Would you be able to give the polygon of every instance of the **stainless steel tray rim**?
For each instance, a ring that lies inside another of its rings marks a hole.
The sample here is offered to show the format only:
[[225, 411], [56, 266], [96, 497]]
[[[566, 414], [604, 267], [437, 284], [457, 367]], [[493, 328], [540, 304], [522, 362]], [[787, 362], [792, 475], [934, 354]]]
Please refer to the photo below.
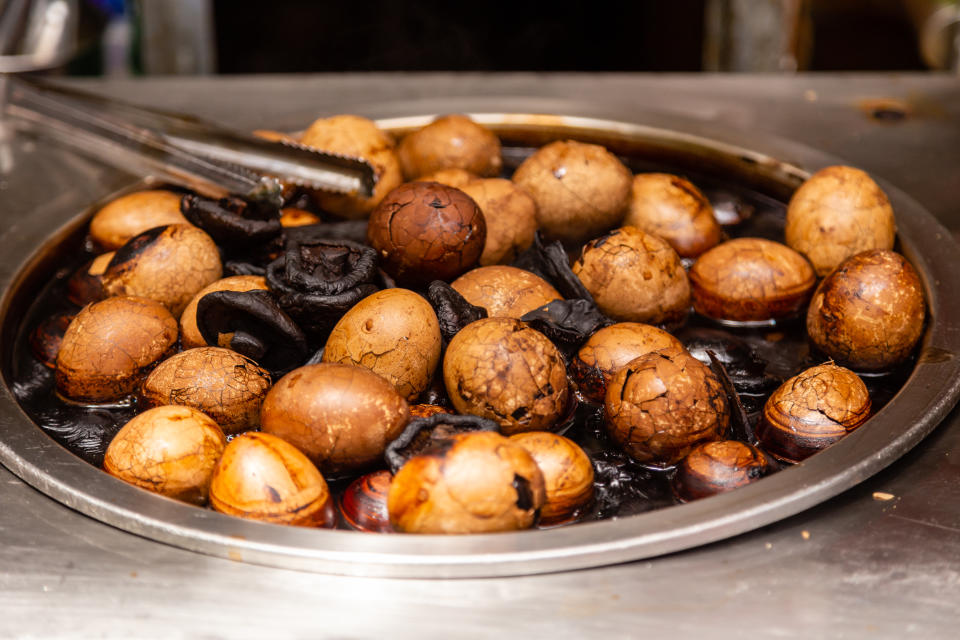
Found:
[[[812, 506], [852, 486], [895, 460], [934, 428], [960, 396], [960, 365], [955, 357], [938, 362], [920, 362], [898, 396], [910, 388], [912, 402], [923, 400], [924, 412], [919, 420], [894, 399], [866, 425], [833, 447], [796, 466], [733, 493], [626, 518], [540, 531], [463, 536], [385, 536], [338, 531], [296, 529], [247, 521], [196, 508], [132, 487], [82, 462], [53, 441], [24, 415], [5, 386], [0, 401], [0, 460], [30, 484], [72, 508], [136, 534], [208, 554], [281, 567], [359, 575], [437, 577], [496, 576], [566, 570], [643, 558], [704, 544], [768, 524]], [[696, 146], [707, 145], [782, 174], [784, 180], [796, 182], [809, 175], [807, 169], [840, 162], [836, 159], [788, 141], [749, 134], [754, 151], [729, 141], [729, 130], [710, 137], [704, 123], [674, 118], [675, 130], [589, 116], [548, 116], [576, 127], [612, 127], [616, 131]], [[942, 308], [939, 292], [960, 288], [960, 278], [934, 257], [958, 251], [949, 234], [913, 200], [883, 182], [907, 228], [922, 224], [944, 233], [921, 253], [905, 241], [911, 261], [922, 263], [932, 321], [924, 340], [924, 350], [933, 346], [955, 354], [960, 338], [958, 314]], [[382, 127], [420, 126], [432, 116], [415, 115], [380, 120]], [[903, 418], [905, 413], [909, 427], [891, 439], [877, 425]], [[12, 252], [18, 266], [31, 264], [39, 248], [18, 246]], [[493, 124], [506, 113], [459, 109], [486, 124]], [[2, 308], [5, 315], [16, 274], [4, 274]], [[810, 161], [800, 165], [778, 161], [778, 150]], [[830, 473], [835, 464], [856, 458], [839, 473]], [[851, 455], [862, 448], [872, 451], [867, 457]], [[516, 111], [518, 121], [531, 116], [530, 112]], [[562, 113], [573, 113], [582, 106], [570, 105]], [[652, 119], [669, 118], [661, 113]]]

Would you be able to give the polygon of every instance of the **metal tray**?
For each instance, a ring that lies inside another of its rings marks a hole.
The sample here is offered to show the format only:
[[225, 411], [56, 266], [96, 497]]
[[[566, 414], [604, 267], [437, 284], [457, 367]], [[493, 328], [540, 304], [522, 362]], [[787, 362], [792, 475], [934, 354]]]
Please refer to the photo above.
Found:
[[[460, 536], [379, 535], [277, 526], [248, 521], [193, 507], [132, 487], [83, 462], [51, 439], [22, 412], [9, 391], [13, 344], [23, 317], [35, 293], [56, 269], [57, 247], [86, 224], [93, 210], [58, 212], [62, 225], [39, 246], [7, 246], [0, 261], [0, 359], [5, 383], [0, 390], [0, 461], [29, 484], [69, 507], [123, 530], [161, 542], [221, 557], [279, 567], [341, 574], [404, 577], [477, 577], [540, 573], [606, 565], [669, 553], [723, 539], [790, 516], [842, 492], [887, 466], [914, 446], [944, 418], [960, 394], [960, 307], [947, 305], [946, 293], [960, 290], [959, 247], [930, 213], [894, 186], [881, 182], [896, 211], [901, 249], [918, 270], [928, 295], [929, 321], [915, 369], [897, 395], [865, 425], [834, 446], [800, 464], [731, 493], [629, 517], [542, 531]], [[601, 118], [602, 108], [565, 101], [464, 99], [395, 103], [352, 110], [379, 119], [382, 127], [400, 132], [424, 125], [438, 113], [463, 112], [510, 140], [534, 145], [568, 137], [602, 144], [620, 154], [638, 156], [737, 180], [778, 198], [785, 198], [815, 169], [842, 161], [799, 144], [750, 132], [722, 130], [672, 115], [637, 112], [629, 122]], [[37, 226], [45, 221], [25, 219], [16, 224]]]

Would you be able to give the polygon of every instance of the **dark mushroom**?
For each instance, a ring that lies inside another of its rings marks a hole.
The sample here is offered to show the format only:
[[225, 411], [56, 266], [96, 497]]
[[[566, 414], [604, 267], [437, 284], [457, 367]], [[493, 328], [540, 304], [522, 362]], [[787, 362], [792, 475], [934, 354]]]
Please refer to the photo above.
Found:
[[284, 253], [269, 265], [266, 272], [267, 284], [276, 295], [280, 306], [306, 330], [324, 337], [347, 311], [362, 299], [378, 290], [376, 254], [371, 248], [348, 240], [323, 238], [322, 229], [325, 225], [315, 227], [302, 227], [303, 233], [292, 233], [286, 237]]
[[428, 416], [412, 418], [404, 429], [386, 448], [384, 457], [391, 471], [395, 473], [411, 458], [422, 453], [454, 435], [482, 431], [490, 431], [499, 432], [499, 425], [494, 421], [474, 415], [458, 415], [440, 411]]
[[285, 372], [295, 367], [307, 357], [308, 353], [306, 338], [295, 322], [281, 309], [268, 291], [253, 290], [249, 291], [215, 291], [201, 298], [197, 306], [197, 324], [201, 334], [208, 345], [229, 348], [254, 360], [272, 373]]
[[266, 243], [281, 233], [281, 227], [279, 209], [262, 203], [248, 202], [236, 197], [214, 200], [195, 195], [186, 195], [182, 200], [181, 211], [190, 222], [202, 229], [212, 237], [219, 246], [230, 252], [234, 252]]

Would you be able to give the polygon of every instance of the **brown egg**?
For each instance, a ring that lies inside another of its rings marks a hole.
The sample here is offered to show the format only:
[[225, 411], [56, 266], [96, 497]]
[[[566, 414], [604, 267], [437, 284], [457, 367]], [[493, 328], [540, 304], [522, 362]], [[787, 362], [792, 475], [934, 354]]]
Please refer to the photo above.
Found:
[[210, 487], [210, 503], [215, 510], [230, 515], [277, 524], [310, 527], [333, 527], [336, 519], [332, 498], [326, 482], [321, 474], [305, 455], [284, 440], [266, 433], [248, 432], [233, 439], [228, 445], [215, 469]]
[[532, 197], [537, 206], [537, 224], [549, 239], [558, 239], [568, 242], [581, 242], [620, 225], [629, 202], [632, 176], [630, 172], [617, 157], [601, 146], [573, 141], [556, 141], [537, 150], [517, 168], [511, 179]]
[[859, 254], [843, 262], [840, 267], [823, 280], [811, 300], [807, 316], [807, 331], [814, 344], [837, 362], [861, 371], [881, 371], [907, 359], [922, 334], [925, 315], [924, 288], [915, 270], [903, 257], [892, 251], [874, 250]]
[[382, 268], [402, 283], [413, 285], [424, 285], [434, 280], [451, 280], [475, 265], [483, 249], [486, 236], [486, 225], [482, 213], [473, 200], [461, 191], [436, 183], [415, 182], [402, 185], [389, 193], [371, 215], [367, 233], [367, 241], [380, 255]]
[[842, 262], [855, 254], [872, 249], [893, 249], [896, 232], [894, 214], [886, 195], [867, 173], [855, 168], [843, 166], [832, 166], [819, 170], [795, 192], [788, 206], [785, 234], [787, 244], [807, 257], [813, 265], [818, 276], [825, 276]]
[[686, 318], [690, 303], [690, 288], [686, 273], [677, 254], [664, 240], [633, 227], [622, 227], [587, 243], [572, 269], [594, 298], [599, 309], [609, 317], [621, 321], [671, 324], [680, 322]]
[[482, 180], [479, 176], [463, 169], [453, 168], [448, 168], [428, 173], [421, 176], [416, 180], [420, 182], [435, 182], [459, 189], [476, 180]]
[[537, 226], [537, 213], [536, 204], [530, 195], [509, 180], [497, 178], [490, 178], [469, 182], [459, 187], [477, 203], [483, 213], [487, 227], [487, 234], [484, 248], [478, 263], [483, 266], [510, 263], [522, 252], [532, 245]]
[[620, 369], [608, 386], [604, 405], [606, 431], [622, 449], [638, 462], [661, 466], [673, 465], [681, 460], [699, 443], [720, 439], [728, 427], [730, 416], [726, 395], [720, 382], [710, 369], [683, 350], [668, 348], [639, 357]]
[[270, 375], [252, 360], [231, 350], [217, 347], [199, 347], [171, 356], [150, 373], [141, 385], [140, 396], [144, 406], [178, 405], [189, 406], [201, 411], [213, 419], [229, 435], [259, 427], [261, 405], [271, 383]]
[[498, 176], [502, 167], [501, 148], [499, 139], [492, 131], [463, 115], [445, 115], [438, 118], [428, 125], [404, 137], [398, 146], [397, 153], [405, 178], [411, 180], [435, 171], [452, 168], [465, 170], [480, 176]]
[[738, 238], [719, 245], [700, 256], [689, 272], [689, 277], [692, 287], [694, 307], [698, 313], [716, 319], [736, 321], [764, 321], [795, 316], [805, 305], [816, 282], [814, 270], [803, 256], [783, 244], [759, 238]]
[[198, 327], [196, 313], [199, 300], [208, 294], [217, 291], [235, 291], [268, 290], [264, 276], [240, 275], [220, 279], [208, 285], [195, 294], [184, 309], [180, 317], [181, 342], [184, 349], [199, 347], [207, 345]]
[[162, 359], [174, 348], [178, 334], [176, 321], [167, 309], [156, 301], [133, 297], [114, 297], [89, 305], [79, 312], [65, 332], [56, 361], [56, 384], [58, 393], [69, 399], [80, 402], [108, 402], [116, 400], [133, 391], [150, 367]]
[[90, 235], [94, 242], [105, 251], [113, 251], [124, 245], [132, 238], [150, 229], [173, 224], [190, 224], [180, 211], [182, 195], [174, 192], [162, 190], [154, 190], [131, 193], [120, 197], [107, 204], [96, 213], [90, 223]]
[[206, 503], [214, 468], [224, 451], [226, 439], [218, 425], [210, 418], [196, 409], [182, 406], [161, 406], [141, 413], [126, 423], [109, 444], [104, 460], [104, 468], [109, 474], [136, 486], [179, 500], [200, 505]]
[[281, 227], [288, 228], [310, 225], [321, 223], [322, 219], [318, 215], [306, 210], [293, 207], [287, 207], [280, 210], [281, 215], [280, 220]]
[[545, 280], [528, 271], [510, 266], [487, 266], [473, 269], [452, 282], [451, 286], [471, 304], [486, 308], [489, 317], [508, 317], [518, 319], [527, 313], [562, 297], [556, 289]]
[[695, 257], [719, 243], [722, 235], [722, 230], [713, 213], [713, 207], [703, 194], [690, 182], [676, 175], [660, 173], [645, 173], [634, 176], [632, 183], [631, 198], [623, 224], [627, 226], [633, 226], [659, 236], [668, 242], [681, 257]]
[[636, 358], [651, 352], [670, 347], [683, 349], [682, 343], [672, 335], [656, 327], [640, 323], [616, 323], [597, 331], [585, 342], [571, 362], [570, 372], [582, 395], [592, 402], [603, 403], [607, 386], [618, 370]]
[[448, 345], [443, 364], [443, 377], [449, 397], [458, 412], [475, 415], [496, 421], [507, 436], [522, 431], [548, 430], [563, 417], [568, 404], [569, 393], [564, 362], [557, 348], [542, 334], [517, 320], [508, 318], [487, 318], [471, 323], [454, 336]]
[[412, 458], [395, 475], [388, 494], [388, 508], [392, 525], [398, 532], [446, 534], [481, 533], [526, 529], [533, 525], [546, 498], [544, 478], [535, 461], [524, 448], [493, 432], [477, 432], [451, 436], [443, 445]]
[[40, 323], [30, 334], [29, 342], [31, 351], [35, 358], [45, 366], [52, 369], [56, 367], [56, 361], [64, 335], [75, 315], [71, 313], [62, 312], [56, 313]]
[[192, 297], [204, 287], [219, 279], [222, 273], [219, 251], [212, 239], [204, 231], [189, 225], [176, 224], [151, 229], [134, 237], [116, 252], [103, 275], [103, 289], [109, 296], [137, 296], [156, 300], [164, 304], [178, 318]]
[[103, 286], [102, 277], [115, 252], [109, 252], [95, 257], [72, 275], [67, 283], [67, 296], [70, 302], [82, 307], [89, 303], [101, 300], [105, 297]]
[[350, 483], [341, 495], [340, 502], [340, 512], [346, 524], [351, 528], [358, 531], [383, 533], [393, 531], [390, 521], [387, 503], [389, 489], [392, 479], [391, 473], [386, 470], [380, 470], [360, 477]]
[[268, 393], [261, 410], [261, 430], [283, 438], [305, 453], [325, 474], [364, 469], [381, 458], [388, 443], [399, 435], [409, 419], [408, 404], [389, 382], [365, 368], [350, 365], [325, 363], [300, 367], [281, 378]]
[[366, 217], [383, 199], [388, 193], [403, 182], [401, 169], [391, 137], [379, 129], [373, 121], [356, 115], [338, 115], [316, 120], [303, 135], [300, 141], [304, 145], [341, 155], [361, 158], [372, 164], [377, 180], [373, 194], [370, 198], [340, 194], [319, 192], [315, 195], [321, 208], [343, 217], [354, 219]]
[[531, 455], [544, 476], [546, 495], [546, 501], [541, 510], [540, 526], [549, 526], [576, 521], [584, 515], [594, 498], [594, 470], [590, 458], [576, 443], [565, 437], [547, 432], [537, 431], [517, 434], [510, 437], [510, 441], [520, 445]]
[[776, 457], [789, 462], [798, 462], [838, 441], [865, 422], [870, 414], [871, 402], [867, 388], [860, 378], [850, 370], [830, 363], [808, 369], [784, 382], [769, 398], [763, 409], [763, 416], [757, 429], [759, 443]]
[[777, 466], [763, 451], [751, 445], [733, 440], [722, 440], [702, 444], [693, 449], [678, 466], [677, 473], [674, 479], [674, 487], [679, 498], [684, 501], [690, 501], [729, 491], [749, 484], [775, 471]]
[[415, 399], [429, 386], [440, 359], [442, 340], [438, 319], [430, 303], [420, 295], [407, 289], [393, 288], [379, 291], [363, 299], [350, 309], [337, 323], [329, 335], [324, 350], [322, 361], [356, 365], [366, 368], [388, 380], [402, 396], [409, 400]]

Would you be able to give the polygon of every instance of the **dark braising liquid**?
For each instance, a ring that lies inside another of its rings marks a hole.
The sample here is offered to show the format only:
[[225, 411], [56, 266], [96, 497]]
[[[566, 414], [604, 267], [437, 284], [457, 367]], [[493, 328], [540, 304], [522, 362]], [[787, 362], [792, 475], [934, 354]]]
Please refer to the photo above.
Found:
[[[101, 466], [107, 445], [119, 429], [138, 412], [135, 397], [110, 406], [81, 406], [63, 402], [54, 391], [53, 371], [39, 362], [31, 352], [28, 337], [35, 327], [55, 313], [80, 311], [66, 300], [66, 282], [70, 275], [93, 256], [89, 249], [77, 244], [64, 248], [62, 267], [35, 300], [20, 329], [13, 361], [13, 392], [21, 406], [36, 424], [70, 451], [92, 465]], [[721, 325], [692, 314], [677, 336], [695, 356], [706, 361], [705, 350], [712, 350], [724, 365], [738, 389], [743, 404], [755, 428], [766, 398], [783, 380], [827, 359], [812, 351], [806, 337], [803, 317], [781, 322], [774, 327], [750, 328]], [[592, 458], [595, 470], [596, 501], [585, 520], [624, 517], [678, 503], [671, 487], [673, 469], [656, 469], [637, 464], [613, 445], [604, 432], [602, 407], [581, 401], [573, 426], [563, 434], [577, 442]], [[701, 189], [713, 205], [728, 237], [761, 237], [782, 242], [786, 204], [742, 185], [693, 172], [624, 159], [633, 172], [649, 171], [680, 173]], [[863, 377], [871, 396], [874, 412], [880, 409], [896, 394], [913, 368], [913, 359], [889, 373]], [[533, 149], [505, 146], [506, 177]], [[333, 478], [329, 485], [336, 500], [353, 478]]]

